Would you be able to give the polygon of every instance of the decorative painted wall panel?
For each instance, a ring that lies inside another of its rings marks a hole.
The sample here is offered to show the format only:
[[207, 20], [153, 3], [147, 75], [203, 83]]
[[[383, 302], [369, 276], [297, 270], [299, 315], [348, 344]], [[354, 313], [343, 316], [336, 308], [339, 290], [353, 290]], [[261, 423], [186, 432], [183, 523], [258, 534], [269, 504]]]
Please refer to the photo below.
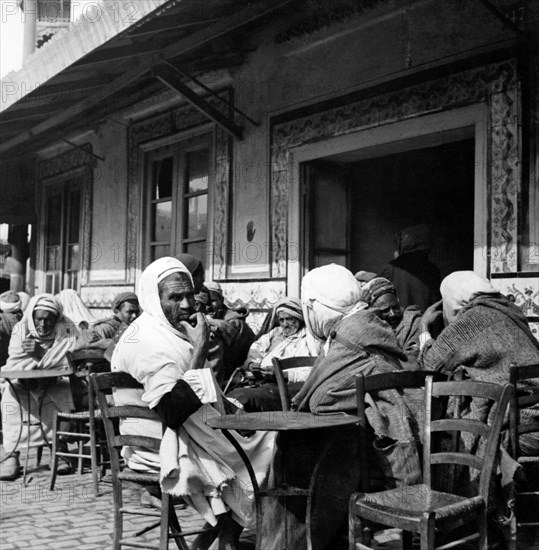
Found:
[[489, 178], [491, 197], [490, 211], [491, 273], [517, 272], [517, 207], [519, 200], [521, 147], [519, 133], [519, 87], [515, 60], [507, 60], [445, 76], [409, 87], [368, 98], [273, 125], [271, 132], [272, 175], [271, 180], [272, 271], [273, 277], [285, 277], [287, 266], [287, 238], [289, 187], [288, 165], [291, 148], [315, 141], [320, 141], [374, 127], [430, 113], [486, 101], [490, 109], [490, 137], [488, 145], [492, 162]]
[[515, 303], [523, 312], [526, 316], [539, 319], [539, 277], [519, 278], [496, 279], [492, 279], [492, 283], [503, 295], [513, 295], [515, 299]]

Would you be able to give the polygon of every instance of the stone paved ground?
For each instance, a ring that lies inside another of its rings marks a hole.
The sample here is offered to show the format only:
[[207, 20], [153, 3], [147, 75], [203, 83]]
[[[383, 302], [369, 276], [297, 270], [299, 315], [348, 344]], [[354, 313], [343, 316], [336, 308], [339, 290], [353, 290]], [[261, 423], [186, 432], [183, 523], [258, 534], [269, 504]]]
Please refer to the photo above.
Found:
[[[112, 538], [112, 498], [110, 485], [101, 482], [102, 495], [95, 499], [90, 473], [58, 477], [55, 490], [49, 491], [48, 451], [44, 450], [43, 465], [36, 469], [34, 452], [30, 456], [28, 484], [23, 488], [22, 478], [12, 482], [0, 482], [0, 550], [103, 550], [111, 548]], [[376, 536], [378, 550], [400, 549], [400, 536], [396, 530], [388, 530]], [[199, 515], [191, 509], [177, 511], [183, 530], [197, 529], [204, 523]], [[127, 516], [124, 522], [126, 534], [134, 532], [150, 521], [146, 518]], [[132, 486], [124, 492], [125, 504], [138, 505], [140, 501], [140, 488]], [[539, 550], [539, 537], [533, 546], [521, 546], [527, 550]], [[145, 540], [155, 542], [156, 535], [147, 535]], [[170, 548], [175, 547], [171, 542]]]

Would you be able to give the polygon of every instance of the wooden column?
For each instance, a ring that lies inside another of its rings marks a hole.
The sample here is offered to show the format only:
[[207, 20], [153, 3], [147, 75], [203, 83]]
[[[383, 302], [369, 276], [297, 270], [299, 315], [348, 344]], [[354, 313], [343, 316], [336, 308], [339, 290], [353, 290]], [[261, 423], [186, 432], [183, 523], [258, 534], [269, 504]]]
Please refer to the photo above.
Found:
[[35, 51], [36, 41], [37, 16], [38, 4], [38, 0], [24, 0], [22, 7], [24, 14], [24, 27], [23, 50], [23, 62], [25, 62], [30, 55]]

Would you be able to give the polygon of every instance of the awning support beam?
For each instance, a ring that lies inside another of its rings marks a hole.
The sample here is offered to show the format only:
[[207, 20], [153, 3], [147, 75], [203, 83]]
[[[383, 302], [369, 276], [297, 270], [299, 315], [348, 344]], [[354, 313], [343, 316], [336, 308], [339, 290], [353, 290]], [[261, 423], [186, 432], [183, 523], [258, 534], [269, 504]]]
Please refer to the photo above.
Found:
[[480, 3], [484, 5], [486, 9], [487, 9], [493, 14], [507, 27], [516, 33], [519, 37], [524, 37], [525, 33], [498, 8], [492, 4], [489, 0], [479, 0]]
[[255, 126], [259, 126], [261, 124], [250, 117], [238, 108], [200, 81], [199, 80], [173, 65], [169, 61], [164, 60], [164, 62], [180, 75], [186, 78], [207, 92], [220, 101], [235, 112], [247, 120]]
[[180, 94], [192, 105], [212, 120], [232, 136], [239, 140], [243, 140], [243, 129], [232, 120], [224, 115], [203, 98], [202, 98], [193, 90], [185, 84], [177, 72], [167, 64], [162, 63], [153, 67], [153, 73], [158, 80], [174, 91]]
[[74, 148], [80, 150], [85, 153], [101, 161], [105, 161], [105, 158], [98, 155], [73, 142], [63, 137], [58, 133], [57, 134], [57, 138]]

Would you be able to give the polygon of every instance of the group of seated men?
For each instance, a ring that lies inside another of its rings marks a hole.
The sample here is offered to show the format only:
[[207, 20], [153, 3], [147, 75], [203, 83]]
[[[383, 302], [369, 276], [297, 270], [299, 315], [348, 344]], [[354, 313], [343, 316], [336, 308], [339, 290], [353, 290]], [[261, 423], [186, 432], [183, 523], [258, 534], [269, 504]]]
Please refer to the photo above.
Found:
[[[493, 287], [489, 281], [470, 271], [454, 272], [443, 280], [440, 289], [442, 300], [428, 307], [423, 313], [416, 308], [401, 309], [395, 287], [388, 279], [377, 277], [361, 284], [346, 268], [332, 264], [311, 270], [302, 281], [301, 301], [286, 298], [275, 307], [279, 325], [256, 341], [245, 322], [246, 312], [226, 309], [221, 288], [214, 283], [203, 284], [203, 269], [198, 259], [182, 258], [162, 258], [149, 265], [141, 276], [138, 293], [142, 315], [123, 322], [134, 327], [138, 338], [134, 339], [116, 323], [116, 337], [104, 333], [90, 343], [102, 341], [115, 344], [111, 359], [112, 371], [127, 371], [144, 386], [136, 395], [116, 393], [115, 401], [138, 402], [153, 409], [162, 421], [123, 427], [161, 436], [162, 424], [166, 425], [161, 456], [144, 449], [124, 449], [124, 457], [130, 469], [160, 471], [163, 490], [184, 497], [215, 529], [215, 533], [233, 545], [241, 530], [254, 522], [252, 492], [245, 467], [228, 441], [220, 432], [209, 429], [204, 420], [218, 413], [213, 407], [218, 390], [204, 367], [213, 367], [222, 388], [236, 367], [242, 365], [255, 379], [259, 373], [271, 378], [270, 358], [316, 354], [317, 360], [311, 371], [294, 374], [288, 383], [300, 383], [291, 405], [297, 410], [325, 414], [355, 411], [354, 376], [410, 368], [444, 372], [450, 375], [460, 368], [469, 379], [507, 383], [510, 364], [539, 363], [539, 346], [521, 310]], [[51, 295], [34, 296], [12, 334], [6, 368], [16, 370], [59, 367], [65, 363], [65, 352], [76, 348], [82, 340], [79, 329], [64, 318], [60, 303]], [[418, 418], [401, 396], [392, 407], [371, 405], [367, 415], [381, 452], [405, 442], [413, 445]], [[266, 479], [275, 449], [275, 436], [270, 432], [237, 434], [261, 484]], [[241, 384], [230, 393], [230, 406], [241, 406], [247, 410], [279, 408], [273, 384]], [[31, 391], [62, 410], [72, 407], [61, 379]], [[10, 421], [4, 423], [4, 448], [9, 454], [18, 434], [9, 432]], [[539, 454], [539, 441], [532, 437], [521, 446], [524, 453]], [[489, 413], [479, 405], [470, 407], [470, 415], [484, 417]], [[3, 403], [13, 404], [12, 390], [4, 385]], [[530, 382], [520, 390], [534, 393], [539, 389]], [[417, 481], [419, 470], [401, 481]], [[524, 414], [539, 418], [539, 410], [531, 409]], [[390, 471], [390, 478], [399, 480], [399, 472]], [[201, 312], [209, 304], [213, 316]], [[399, 461], [396, 457], [390, 467], [398, 468]], [[195, 547], [205, 548], [206, 540]]]

